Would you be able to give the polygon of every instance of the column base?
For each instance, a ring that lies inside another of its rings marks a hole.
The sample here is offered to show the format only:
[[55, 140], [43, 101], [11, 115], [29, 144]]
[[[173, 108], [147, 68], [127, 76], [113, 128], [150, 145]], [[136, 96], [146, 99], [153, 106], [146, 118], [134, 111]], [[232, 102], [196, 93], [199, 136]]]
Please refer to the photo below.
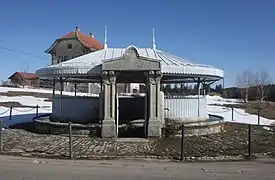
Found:
[[161, 121], [159, 119], [155, 118], [150, 118], [148, 124], [148, 137], [161, 137], [162, 127], [163, 126]]
[[101, 134], [102, 138], [109, 138], [116, 137], [116, 127], [115, 120], [111, 119], [104, 119], [102, 123], [102, 127]]

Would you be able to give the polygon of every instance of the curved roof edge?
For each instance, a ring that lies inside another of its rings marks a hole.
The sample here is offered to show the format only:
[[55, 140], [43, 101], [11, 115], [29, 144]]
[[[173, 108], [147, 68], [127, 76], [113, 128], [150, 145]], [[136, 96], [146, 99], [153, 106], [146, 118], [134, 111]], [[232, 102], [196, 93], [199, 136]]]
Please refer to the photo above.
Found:
[[198, 64], [194, 64], [191, 62], [182, 58], [162, 51], [149, 48], [137, 48], [134, 46], [129, 46], [126, 48], [110, 48], [104, 49], [81, 56], [59, 64], [55, 65], [48, 66], [37, 70], [36, 74], [41, 77], [46, 77], [59, 76], [63, 75], [70, 76], [78, 75], [85, 76], [97, 76], [101, 74], [101, 65], [103, 61], [110, 60], [114, 60], [118, 59], [123, 58], [123, 55], [128, 48], [135, 48], [140, 57], [150, 59], [160, 60], [161, 64], [162, 73], [165, 75], [187, 75], [210, 76], [223, 78], [223, 70], [207, 65]]

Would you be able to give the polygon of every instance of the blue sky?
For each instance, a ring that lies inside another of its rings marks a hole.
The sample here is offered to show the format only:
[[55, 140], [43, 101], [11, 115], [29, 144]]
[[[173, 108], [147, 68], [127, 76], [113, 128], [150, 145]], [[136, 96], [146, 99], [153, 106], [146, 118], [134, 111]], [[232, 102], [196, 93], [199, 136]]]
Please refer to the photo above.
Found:
[[111, 0], [98, 1], [52, 0], [42, 1], [30, 0], [20, 1], [10, 0], [1, 2], [0, 11], [1, 24], [0, 29], [0, 45], [22, 52], [31, 54], [33, 56], [25, 56], [18, 53], [7, 51], [0, 48], [0, 56], [1, 64], [0, 79], [4, 80], [15, 71], [19, 71], [29, 63], [29, 71], [33, 71], [50, 63], [50, 57], [43, 52], [53, 43], [55, 39], [73, 30], [77, 25], [84, 33], [94, 32], [96, 38], [103, 43], [104, 26], [108, 25], [108, 47], [124, 47], [133, 44], [139, 47], [151, 47], [152, 27], [156, 29], [156, 36], [157, 48], [185, 58], [198, 63], [209, 64], [225, 70], [225, 86], [234, 85], [237, 73], [249, 69], [254, 71], [267, 70], [275, 80], [274, 66], [275, 58], [275, 17], [274, 12], [275, 4], [274, 0], [202, 0], [140, 0], [136, 1], [122, 0], [115, 1]]

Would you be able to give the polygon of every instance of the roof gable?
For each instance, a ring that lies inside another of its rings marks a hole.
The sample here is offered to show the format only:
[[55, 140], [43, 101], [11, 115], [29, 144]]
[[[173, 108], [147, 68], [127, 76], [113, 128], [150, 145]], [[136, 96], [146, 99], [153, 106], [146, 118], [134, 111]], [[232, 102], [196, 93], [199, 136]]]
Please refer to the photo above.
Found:
[[75, 39], [79, 41], [82, 45], [90, 49], [95, 50], [99, 50], [103, 49], [103, 45], [96, 39], [95, 38], [85, 34], [85, 33], [78, 31], [72, 31], [74, 32], [70, 32], [59, 38], [55, 40], [55, 42], [50, 46], [51, 47], [44, 52], [49, 53], [50, 53], [52, 49], [56, 46], [57, 43], [63, 40], [71, 39]]
[[38, 76], [37, 75], [33, 73], [21, 72], [15, 72], [15, 73], [11, 75], [8, 79], [10, 79], [16, 75], [18, 75], [25, 79], [38, 79]]

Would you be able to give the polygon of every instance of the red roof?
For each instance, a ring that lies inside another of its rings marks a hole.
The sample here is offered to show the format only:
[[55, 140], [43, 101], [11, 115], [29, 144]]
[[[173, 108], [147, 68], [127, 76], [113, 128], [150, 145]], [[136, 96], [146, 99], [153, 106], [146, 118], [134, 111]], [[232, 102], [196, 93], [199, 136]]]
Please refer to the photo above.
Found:
[[98, 40], [91, 36], [84, 34], [86, 33], [80, 32], [79, 28], [78, 27], [75, 31], [68, 33], [65, 35], [57, 39], [56, 40], [51, 46], [47, 51], [46, 49], [46, 53], [50, 53], [50, 52], [59, 41], [67, 39], [74, 39], [74, 38], [78, 40], [86, 47], [93, 50], [99, 50], [103, 49], [103, 46]]
[[103, 49], [103, 45], [96, 39], [90, 36], [85, 34], [85, 33], [78, 31], [73, 31], [75, 32], [71, 32], [65, 35], [58, 39], [60, 39], [61, 40], [71, 38], [77, 38], [82, 44], [91, 49], [99, 50]]
[[8, 79], [10, 79], [15, 75], [17, 74], [21, 76], [26, 79], [36, 79], [39, 77], [37, 75], [33, 73], [21, 72], [15, 72], [15, 73], [11, 75]]

